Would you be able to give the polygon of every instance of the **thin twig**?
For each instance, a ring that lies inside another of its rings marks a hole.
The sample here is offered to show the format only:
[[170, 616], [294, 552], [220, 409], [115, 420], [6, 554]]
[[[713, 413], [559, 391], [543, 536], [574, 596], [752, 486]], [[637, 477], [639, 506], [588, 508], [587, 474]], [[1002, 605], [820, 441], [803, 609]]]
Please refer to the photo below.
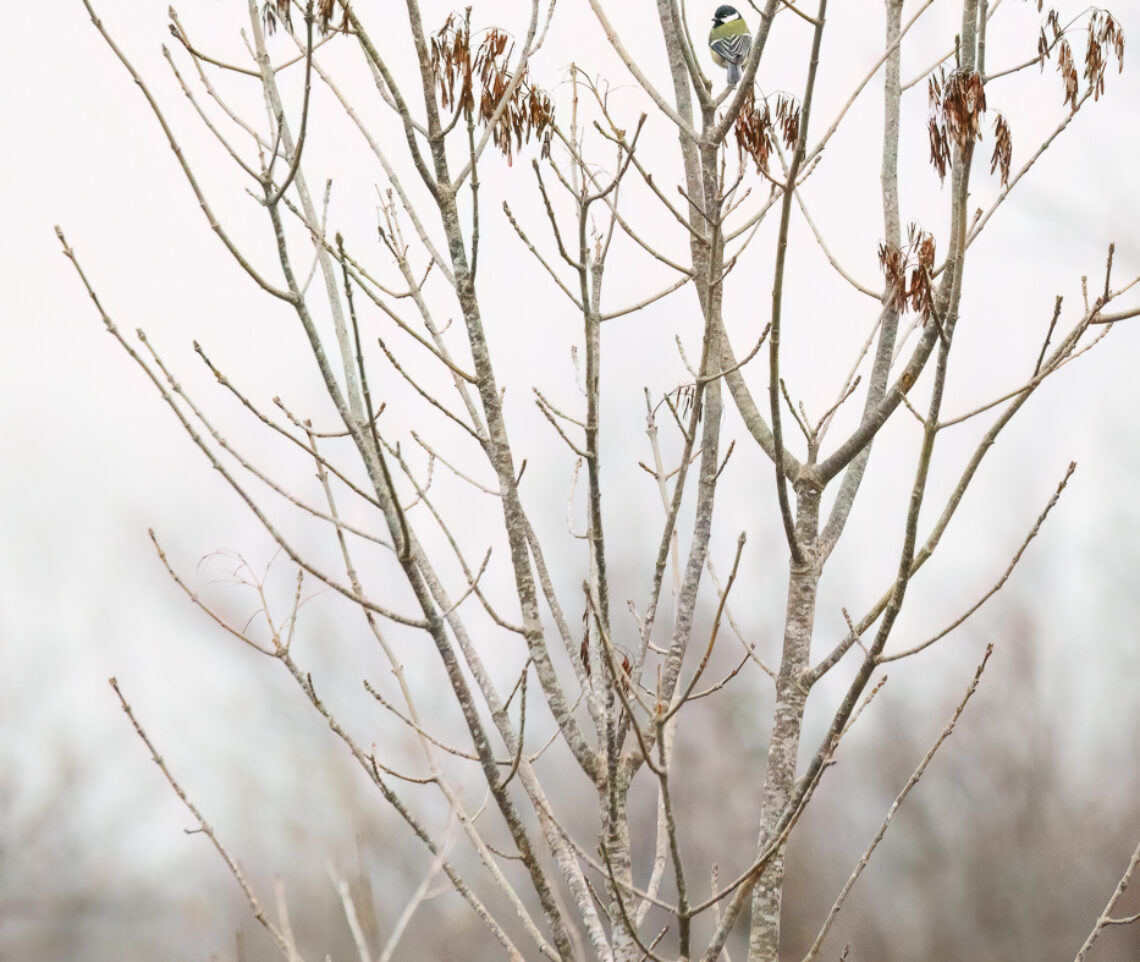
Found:
[[200, 831], [206, 835], [220, 855], [243, 892], [256, 920], [266, 929], [282, 954], [289, 958], [296, 955], [296, 949], [268, 919], [258, 899], [235, 861], [221, 842], [213, 829], [176, 780], [140, 723], [121, 691], [117, 679], [113, 677], [108, 680], [136, 733], [148, 750], [152, 758], [176, 794], [198, 822]]
[[882, 664], [908, 657], [929, 647], [959, 627], [1004, 586], [1032, 540], [1036, 537], [1048, 515], [1057, 503], [1076, 467], [1076, 462], [1071, 462], [1061, 482], [1014, 555], [1003, 574], [975, 604], [941, 631], [920, 644], [900, 652], [880, 656], [877, 661]]
[[1126, 890], [1133, 875], [1140, 862], [1140, 844], [1138, 844], [1132, 855], [1130, 860], [1114, 891], [1085, 941], [1075, 957], [1075, 962], [1084, 962], [1101, 931], [1109, 925], [1129, 925], [1140, 921], [1140, 913], [1122, 918], [1115, 918], [1110, 914]]
[[878, 831], [865, 851], [837, 897], [803, 962], [810, 962], [815, 958], [835, 919], [851, 891], [888, 829], [892, 819], [906, 797], [919, 781], [938, 750], [952, 733], [961, 715], [977, 688], [988, 661], [993, 651], [993, 645], [989, 644], [965, 694], [956, 707], [949, 721], [914, 771], [890, 807]]

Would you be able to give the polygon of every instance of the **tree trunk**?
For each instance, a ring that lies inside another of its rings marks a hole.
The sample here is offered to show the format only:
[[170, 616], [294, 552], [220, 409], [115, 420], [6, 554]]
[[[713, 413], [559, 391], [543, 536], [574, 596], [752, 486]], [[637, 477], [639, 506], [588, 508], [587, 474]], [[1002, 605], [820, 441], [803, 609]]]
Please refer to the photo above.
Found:
[[[777, 698], [762, 798], [762, 812], [759, 851], [765, 850], [775, 835], [775, 827], [788, 802], [796, 779], [797, 761], [804, 713], [808, 692], [801, 684], [801, 674], [808, 668], [819, 578], [815, 547], [818, 524], [820, 491], [805, 480], [796, 484], [797, 503], [796, 536], [804, 556], [803, 564], [792, 564], [790, 570], [782, 659], [777, 681]], [[775, 962], [779, 952], [781, 897], [784, 869], [784, 853], [781, 849], [766, 866], [753, 893], [748, 962]]]

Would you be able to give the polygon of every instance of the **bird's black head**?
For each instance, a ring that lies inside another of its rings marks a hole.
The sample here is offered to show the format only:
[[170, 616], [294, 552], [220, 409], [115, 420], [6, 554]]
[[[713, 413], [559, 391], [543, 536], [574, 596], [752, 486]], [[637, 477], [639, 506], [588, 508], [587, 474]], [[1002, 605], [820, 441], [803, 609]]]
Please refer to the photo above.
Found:
[[725, 22], [740, 17], [739, 13], [733, 6], [725, 4], [720, 6], [715, 10], [713, 20], [718, 25]]

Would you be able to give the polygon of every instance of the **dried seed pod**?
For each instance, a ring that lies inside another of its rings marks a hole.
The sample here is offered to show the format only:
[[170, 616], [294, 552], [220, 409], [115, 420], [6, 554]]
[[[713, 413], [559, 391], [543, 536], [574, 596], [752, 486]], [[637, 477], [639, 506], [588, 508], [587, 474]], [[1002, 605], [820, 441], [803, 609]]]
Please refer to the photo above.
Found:
[[942, 180], [952, 165], [953, 146], [964, 156], [969, 156], [975, 143], [981, 138], [981, 121], [986, 109], [986, 98], [982, 78], [977, 72], [967, 73], [958, 69], [949, 74], [942, 67], [937, 73], [932, 74], [928, 82], [928, 96], [930, 107], [929, 131], [932, 163]]
[[891, 306], [900, 313], [910, 308], [926, 321], [932, 316], [934, 308], [932, 274], [935, 257], [935, 241], [932, 235], [920, 229], [913, 221], [908, 227], [908, 241], [905, 247], [897, 248], [885, 243], [880, 244], [879, 259], [887, 284], [887, 290], [891, 292]]
[[1012, 137], [1008, 123], [1002, 114], [996, 113], [994, 122], [995, 144], [991, 160], [991, 174], [996, 170], [1000, 170], [1000, 179], [1003, 187], [1008, 185], [1010, 171], [1012, 159]]
[[554, 118], [552, 102], [546, 93], [528, 82], [528, 72], [525, 68], [517, 84], [511, 65], [512, 44], [508, 34], [497, 28], [490, 28], [476, 44], [470, 30], [470, 7], [463, 19], [452, 13], [431, 40], [431, 61], [441, 106], [470, 121], [475, 117], [481, 125], [492, 125], [492, 141], [511, 162], [514, 152], [533, 137], [540, 141], [544, 153], [549, 151], [549, 138]]

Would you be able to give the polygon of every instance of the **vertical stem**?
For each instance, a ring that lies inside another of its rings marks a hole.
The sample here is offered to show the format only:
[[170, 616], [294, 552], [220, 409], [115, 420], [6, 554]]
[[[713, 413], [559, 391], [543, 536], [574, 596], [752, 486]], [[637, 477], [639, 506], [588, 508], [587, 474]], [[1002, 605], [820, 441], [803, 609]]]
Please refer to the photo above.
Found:
[[977, 51], [976, 70], [985, 78], [986, 31], [988, 18], [988, 0], [979, 0], [977, 22]]
[[[777, 823], [787, 806], [796, 782], [796, 767], [808, 690], [801, 686], [800, 675], [808, 667], [820, 570], [814, 558], [809, 555], [801, 565], [793, 563], [790, 568], [782, 658], [776, 681], [776, 705], [767, 763], [765, 782], [761, 797], [762, 819], [758, 850], [763, 851], [778, 834]], [[773, 962], [778, 958], [781, 902], [784, 871], [784, 854], [780, 851], [768, 864], [758, 880], [753, 896], [748, 962]], [[796, 487], [797, 502], [796, 539], [801, 545], [812, 545], [817, 535], [821, 490], [807, 481], [800, 481]]]
[[[813, 764], [818, 766], [836, 740], [873, 672], [901, 608], [912, 569], [916, 540], [918, 517], [926, 487], [945, 380], [949, 352], [958, 311], [964, 266], [966, 207], [973, 145], [955, 154], [953, 171], [951, 249], [938, 300], [944, 327], [918, 466], [908, 505], [905, 530], [895, 590], [870, 651], [861, 664]], [[819, 569], [799, 570], [792, 565], [783, 660], [777, 682], [777, 708], [763, 799], [765, 828], [761, 836], [761, 850], [774, 836], [773, 828], [796, 791], [795, 768], [807, 689], [801, 687], [800, 672], [806, 668]], [[748, 962], [776, 962], [779, 950], [780, 897], [783, 883], [782, 853], [766, 867], [753, 894], [753, 913]], [[975, 62], [977, 0], [963, 0], [963, 69], [972, 70]], [[805, 484], [797, 488], [800, 511], [797, 527], [806, 526], [804, 512], [811, 489]], [[818, 511], [818, 492], [811, 504]], [[801, 784], [813, 774], [809, 769]]]
[[[334, 331], [344, 375], [344, 390], [352, 417], [359, 420], [364, 414], [347, 325], [339, 293], [338, 280], [332, 260], [320, 239], [316, 243], [317, 255], [333, 320]], [[288, 157], [296, 159], [295, 153], [301, 145], [294, 142], [288, 125], [276, 80], [276, 75], [271, 66], [256, 0], [247, 0], [256, 55], [265, 97], [274, 116], [278, 118], [282, 145]], [[299, 165], [294, 168], [294, 182], [306, 221], [310, 224], [319, 224], [320, 219]]]
[[[898, 160], [901, 92], [900, 74], [901, 50], [898, 42], [901, 28], [903, 0], [886, 0], [886, 44], [890, 52], [885, 65], [884, 86], [884, 121], [881, 176], [885, 244], [897, 249], [901, 244], [901, 223], [898, 184]], [[893, 305], [894, 291], [888, 289], [884, 294], [884, 307], [877, 346], [865, 402], [863, 417], [868, 417], [877, 407], [885, 395], [897, 333], [899, 312]], [[841, 536], [865, 472], [872, 448], [870, 441], [859, 453], [846, 470], [834, 505], [820, 538], [820, 564], [824, 562]]]
[[[922, 503], [937, 426], [949, 352], [957, 319], [963, 279], [966, 236], [966, 209], [972, 160], [972, 144], [965, 149], [955, 151], [952, 174], [951, 245], [936, 301], [944, 335], [939, 341], [940, 347], [918, 466], [910, 497], [896, 582], [883, 609], [882, 621], [867, 655], [859, 667], [835, 715], [819, 749], [801, 780], [805, 784], [813, 777], [839, 738], [878, 662], [902, 605], [908, 582], [916, 570], [915, 559], [918, 514]], [[962, 70], [972, 71], [975, 63], [978, 0], [964, 0], [961, 39]], [[935, 324], [931, 321], [927, 330], [935, 331]]]
[[605, 730], [607, 773], [605, 789], [599, 796], [600, 809], [603, 814], [603, 843], [606, 853], [605, 862], [613, 878], [607, 882], [612, 928], [611, 939], [615, 962], [632, 962], [641, 956], [634, 933], [630, 928], [634, 923], [632, 896], [632, 856], [628, 820], [628, 796], [629, 780], [619, 758], [618, 732], [612, 715], [608, 715]]
[[771, 329], [769, 340], [770, 381], [769, 394], [777, 493], [793, 567], [804, 564], [803, 544], [798, 542], [789, 503], [783, 452], [782, 429], [780, 414], [779, 355], [783, 284], [792, 203], [795, 193], [795, 184], [805, 156], [811, 106], [826, 12], [827, 0], [820, 0], [814, 33], [808, 75], [802, 104], [798, 142], [787, 175], [787, 182], [783, 193], [772, 296]]
[[[783, 651], [776, 683], [777, 697], [763, 791], [759, 845], [762, 849], [776, 837], [776, 825], [795, 787], [797, 758], [807, 694], [799, 679], [808, 666], [820, 569], [815, 556], [821, 489], [805, 477], [796, 482], [797, 507], [794, 525], [788, 500], [779, 411], [779, 337], [786, 249], [795, 184], [805, 154], [811, 106], [828, 0], [820, 0], [802, 108], [799, 139], [788, 171], [782, 206], [772, 298], [769, 393], [778, 499], [791, 555]], [[748, 962], [770, 962], [778, 958], [785, 854], [781, 850], [766, 866], [753, 890]]]
[[601, 505], [600, 454], [598, 441], [600, 416], [600, 319], [598, 308], [600, 302], [596, 296], [599, 291], [603, 264], [600, 253], [591, 263], [587, 234], [589, 203], [579, 196], [579, 261], [580, 287], [585, 325], [586, 379], [587, 416], [585, 430], [586, 453], [589, 493], [589, 542], [591, 575], [596, 588], [600, 619], [606, 632], [610, 631], [608, 586]]

